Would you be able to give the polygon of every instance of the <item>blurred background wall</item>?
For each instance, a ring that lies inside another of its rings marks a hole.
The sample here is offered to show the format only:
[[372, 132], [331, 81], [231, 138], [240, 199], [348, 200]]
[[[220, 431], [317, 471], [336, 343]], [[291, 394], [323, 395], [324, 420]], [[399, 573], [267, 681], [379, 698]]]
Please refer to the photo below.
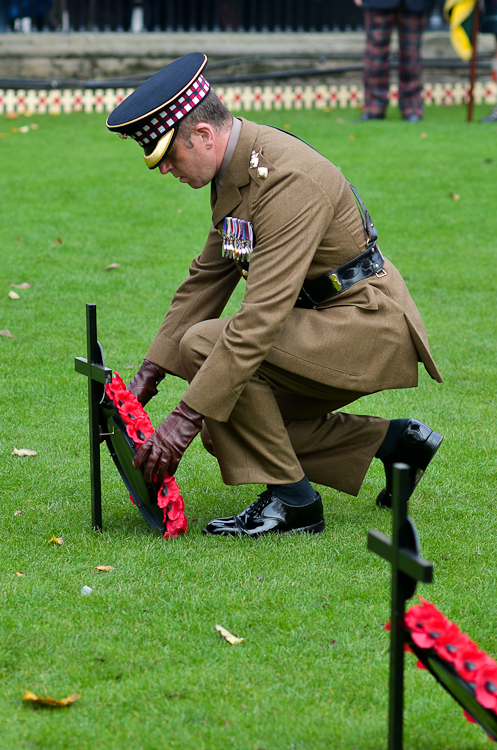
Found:
[[[178, 0], [96, 0], [0, 0], [0, 32], [16, 31], [26, 33], [35, 31], [148, 32], [204, 32], [208, 31], [273, 32], [322, 32], [362, 30], [363, 12], [350, 0]], [[439, 29], [443, 26], [442, 15], [443, 0], [436, 0], [430, 20], [430, 29]]]

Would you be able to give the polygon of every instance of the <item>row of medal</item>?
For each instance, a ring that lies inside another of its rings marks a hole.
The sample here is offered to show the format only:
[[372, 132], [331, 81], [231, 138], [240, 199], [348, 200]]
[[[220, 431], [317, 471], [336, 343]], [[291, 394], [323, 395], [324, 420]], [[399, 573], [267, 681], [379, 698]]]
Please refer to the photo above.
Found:
[[223, 256], [231, 258], [235, 260], [249, 261], [253, 248], [253, 227], [251, 222], [232, 217], [225, 217], [223, 221], [222, 237], [223, 239]]

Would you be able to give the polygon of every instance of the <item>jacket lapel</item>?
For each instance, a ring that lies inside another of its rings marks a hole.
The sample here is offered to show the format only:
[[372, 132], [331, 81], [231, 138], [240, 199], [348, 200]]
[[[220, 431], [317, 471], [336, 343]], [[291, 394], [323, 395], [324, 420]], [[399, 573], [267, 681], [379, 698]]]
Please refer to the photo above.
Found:
[[[250, 182], [249, 167], [251, 153], [258, 129], [257, 125], [242, 119], [242, 128], [239, 140], [229, 166], [221, 192], [213, 207], [212, 219], [214, 227], [238, 207], [243, 199], [239, 189]], [[215, 192], [215, 188], [211, 194], [211, 199]]]

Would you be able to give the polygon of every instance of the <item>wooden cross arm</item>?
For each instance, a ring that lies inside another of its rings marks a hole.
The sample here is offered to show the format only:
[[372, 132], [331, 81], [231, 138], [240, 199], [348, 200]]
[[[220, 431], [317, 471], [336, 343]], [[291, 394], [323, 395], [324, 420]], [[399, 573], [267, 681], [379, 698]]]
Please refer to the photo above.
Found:
[[[424, 583], [431, 583], [433, 579], [433, 564], [409, 550], [401, 547], [398, 551], [398, 569], [415, 580]], [[394, 552], [392, 540], [381, 532], [375, 531], [368, 531], [368, 549], [391, 563], [394, 561]]]
[[112, 371], [110, 368], [97, 364], [93, 364], [89, 365], [87, 358], [75, 357], [75, 370], [79, 373], [91, 378], [91, 379], [103, 384], [110, 384], [112, 381]]

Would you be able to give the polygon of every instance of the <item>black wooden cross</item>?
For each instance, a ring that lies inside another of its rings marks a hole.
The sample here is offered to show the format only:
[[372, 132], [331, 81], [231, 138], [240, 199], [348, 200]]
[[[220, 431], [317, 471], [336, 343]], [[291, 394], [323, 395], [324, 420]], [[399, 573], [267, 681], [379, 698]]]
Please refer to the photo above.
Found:
[[431, 584], [433, 576], [433, 565], [419, 556], [419, 546], [415, 526], [407, 515], [407, 507], [410, 485], [410, 467], [402, 462], [393, 465], [392, 507], [393, 511], [393, 530], [391, 539], [378, 531], [368, 531], [368, 549], [389, 561], [392, 566], [391, 595], [391, 631], [389, 693], [389, 733], [388, 750], [402, 750], [403, 742], [404, 653], [404, 620], [406, 600], [413, 596], [418, 581]]
[[87, 358], [75, 357], [75, 367], [76, 371], [88, 377], [89, 425], [90, 453], [92, 525], [95, 530], [102, 531], [102, 526], [100, 454], [99, 406], [104, 394], [105, 384], [110, 384], [112, 379], [112, 370], [104, 366], [102, 350], [97, 339], [96, 304], [86, 304]]

